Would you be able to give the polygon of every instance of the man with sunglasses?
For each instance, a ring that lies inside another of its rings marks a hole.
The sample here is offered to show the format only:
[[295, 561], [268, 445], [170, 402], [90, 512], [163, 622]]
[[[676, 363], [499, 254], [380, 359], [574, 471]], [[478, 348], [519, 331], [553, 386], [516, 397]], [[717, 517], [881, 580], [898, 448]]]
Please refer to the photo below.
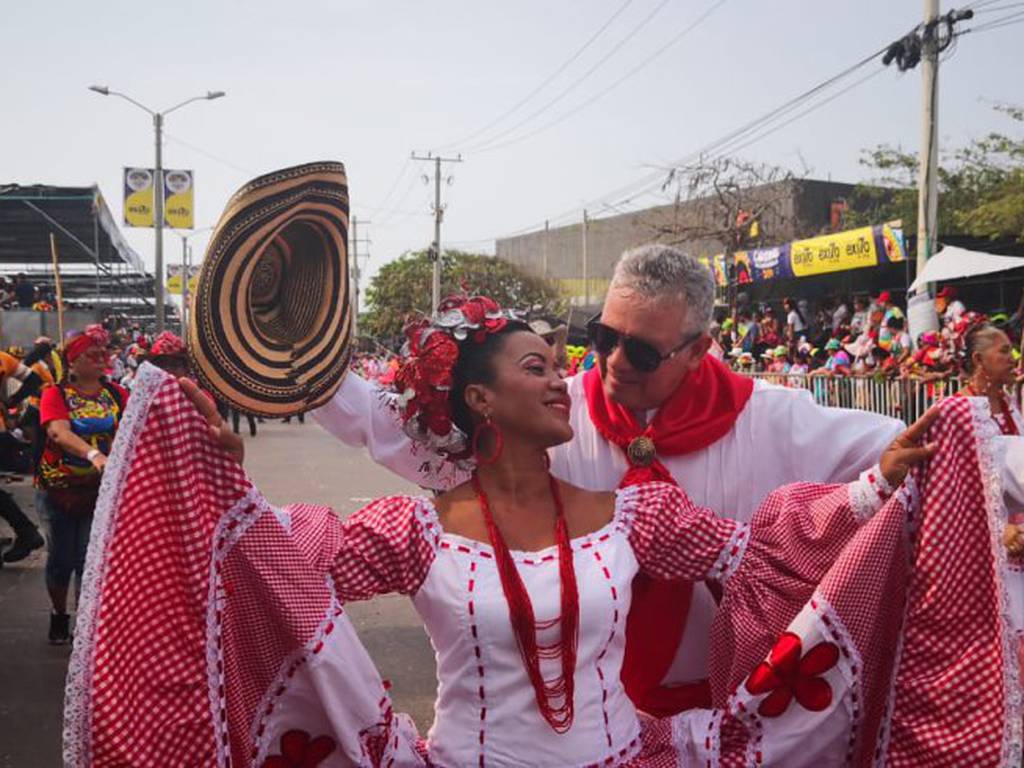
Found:
[[[793, 481], [848, 482], [870, 467], [904, 427], [898, 421], [867, 412], [819, 407], [807, 391], [767, 385], [733, 373], [708, 354], [714, 294], [712, 274], [697, 259], [663, 245], [646, 245], [627, 252], [619, 260], [601, 313], [587, 327], [599, 365], [570, 379], [572, 440], [550, 451], [552, 474], [579, 487], [606, 491], [651, 479], [679, 483], [696, 503], [746, 522], [768, 492]], [[638, 707], [659, 716], [711, 703], [707, 676], [708, 638], [717, 603], [708, 588], [687, 583], [651, 582], [634, 586], [622, 678]], [[332, 401], [314, 413], [322, 426], [348, 444], [367, 447], [374, 459], [407, 479], [429, 488], [450, 487], [466, 478], [424, 475], [421, 460], [377, 389], [349, 373]], [[735, 562], [742, 556], [742, 543], [736, 543]]]

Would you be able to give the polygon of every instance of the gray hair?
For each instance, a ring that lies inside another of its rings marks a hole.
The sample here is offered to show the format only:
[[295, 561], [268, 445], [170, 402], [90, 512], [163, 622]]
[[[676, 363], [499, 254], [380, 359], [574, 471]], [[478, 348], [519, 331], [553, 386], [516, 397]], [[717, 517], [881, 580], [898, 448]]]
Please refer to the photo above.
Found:
[[621, 256], [614, 269], [610, 290], [627, 290], [651, 299], [666, 299], [677, 302], [683, 299], [688, 309], [687, 325], [695, 332], [707, 332], [713, 315], [715, 287], [710, 269], [697, 259], [675, 248], [660, 244], [652, 243], [628, 250]]

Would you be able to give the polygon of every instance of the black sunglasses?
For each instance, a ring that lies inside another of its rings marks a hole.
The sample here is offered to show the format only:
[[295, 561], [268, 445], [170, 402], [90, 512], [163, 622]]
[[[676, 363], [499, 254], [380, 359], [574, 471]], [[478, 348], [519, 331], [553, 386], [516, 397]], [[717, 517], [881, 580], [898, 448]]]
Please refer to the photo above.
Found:
[[623, 334], [599, 320], [598, 315], [587, 322], [588, 337], [595, 351], [603, 357], [607, 357], [617, 346], [621, 345], [628, 361], [636, 370], [646, 373], [653, 372], [665, 361], [673, 357], [702, 335], [700, 331], [688, 337], [678, 346], [664, 355], [659, 352], [657, 348], [647, 341]]

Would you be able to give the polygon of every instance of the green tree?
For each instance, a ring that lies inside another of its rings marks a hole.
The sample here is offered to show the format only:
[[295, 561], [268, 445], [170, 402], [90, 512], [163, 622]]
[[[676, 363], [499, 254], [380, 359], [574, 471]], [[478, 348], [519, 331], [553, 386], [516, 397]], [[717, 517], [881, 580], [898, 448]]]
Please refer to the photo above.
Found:
[[[949, 153], [939, 167], [938, 231], [940, 235], [969, 235], [994, 239], [1024, 240], [1024, 140], [999, 133], [991, 133]], [[860, 163], [875, 172], [872, 183], [858, 186], [851, 202], [851, 224], [858, 225], [902, 219], [905, 231], [915, 232], [917, 224], [917, 155], [885, 144], [863, 152]], [[999, 106], [997, 110], [1016, 123], [1024, 123], [1024, 108]]]
[[[526, 273], [516, 266], [489, 255], [450, 250], [442, 253], [442, 297], [461, 292], [464, 286], [469, 293], [489, 295], [505, 308], [559, 315], [565, 311], [565, 300], [550, 283]], [[360, 321], [361, 331], [384, 341], [397, 338], [410, 315], [430, 312], [432, 266], [426, 250], [407, 253], [383, 266], [370, 283], [366, 292], [366, 312]]]

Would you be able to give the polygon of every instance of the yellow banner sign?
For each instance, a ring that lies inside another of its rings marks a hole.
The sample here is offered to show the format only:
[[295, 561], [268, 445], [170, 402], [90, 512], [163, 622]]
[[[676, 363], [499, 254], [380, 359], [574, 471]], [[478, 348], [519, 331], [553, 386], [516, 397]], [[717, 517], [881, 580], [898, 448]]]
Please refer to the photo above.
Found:
[[124, 202], [123, 206], [124, 216], [124, 225], [131, 227], [154, 227], [154, 175], [151, 169], [143, 168], [126, 168], [124, 170]]
[[[183, 293], [183, 270], [182, 265], [178, 264], [167, 265], [167, 278], [166, 287], [169, 294], [180, 295]], [[200, 267], [196, 266], [190, 266], [189, 293], [194, 294], [197, 288]]]
[[164, 170], [164, 219], [167, 226], [177, 229], [192, 229], [194, 225], [194, 197], [193, 172], [189, 170]]
[[878, 256], [871, 227], [867, 227], [793, 242], [791, 246], [791, 262], [793, 274], [798, 277], [809, 276], [878, 265]]

